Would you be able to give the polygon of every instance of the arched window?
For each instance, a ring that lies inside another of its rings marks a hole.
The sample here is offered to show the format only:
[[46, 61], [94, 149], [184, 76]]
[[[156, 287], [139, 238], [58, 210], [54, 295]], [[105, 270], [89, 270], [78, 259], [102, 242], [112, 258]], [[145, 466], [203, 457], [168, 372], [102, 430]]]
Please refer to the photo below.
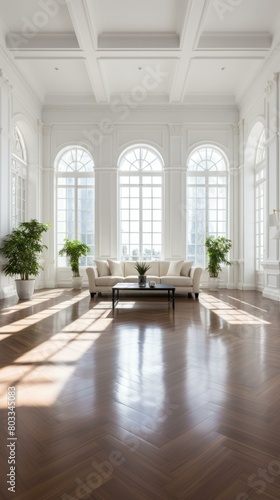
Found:
[[121, 157], [119, 163], [119, 183], [120, 205], [120, 254], [122, 260], [153, 260], [160, 259], [162, 250], [162, 181], [163, 163], [159, 153], [148, 146], [145, 145], [129, 148]]
[[[56, 177], [57, 189], [56, 201], [57, 205], [56, 209], [57, 217], [56, 225], [57, 231], [57, 255], [62, 246], [66, 237], [71, 240], [78, 239], [85, 243], [90, 247], [91, 251], [86, 257], [81, 258], [80, 263], [81, 266], [93, 265], [94, 249], [94, 164], [91, 155], [84, 149], [80, 147], [73, 147], [63, 151], [57, 159]], [[66, 258], [58, 255], [58, 267], [63, 267], [67, 265]]]
[[19, 128], [16, 125], [13, 130], [12, 153], [11, 183], [12, 215], [11, 223], [13, 228], [17, 227], [19, 223], [25, 221], [26, 217], [26, 187], [27, 165], [27, 161], [25, 144]]
[[228, 164], [226, 156], [218, 148], [211, 145], [204, 145], [193, 150], [187, 162], [187, 259], [194, 261], [196, 266], [206, 267], [206, 263], [205, 240], [208, 235], [221, 236], [227, 236], [227, 178]]
[[[245, 246], [250, 249], [250, 255], [255, 261], [255, 271], [261, 271], [262, 268], [261, 263], [264, 257], [264, 251], [265, 243], [264, 239], [265, 231], [265, 221], [264, 212], [265, 208], [266, 174], [266, 167], [265, 156], [266, 150], [265, 145], [266, 137], [264, 125], [259, 121], [254, 124], [251, 130], [248, 137], [244, 153], [244, 159], [245, 167], [244, 174], [246, 177], [246, 200], [247, 206], [254, 207], [254, 209], [246, 210], [244, 214], [246, 227], [246, 232], [244, 236], [245, 240]], [[252, 229], [248, 236], [248, 229]]]

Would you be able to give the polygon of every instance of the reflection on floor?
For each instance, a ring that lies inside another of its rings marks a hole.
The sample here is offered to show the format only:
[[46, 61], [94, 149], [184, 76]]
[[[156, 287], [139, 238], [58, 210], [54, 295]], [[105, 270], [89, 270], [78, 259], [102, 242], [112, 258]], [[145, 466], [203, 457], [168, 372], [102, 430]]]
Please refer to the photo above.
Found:
[[[248, 500], [258, 498], [279, 499], [280, 486], [280, 407], [279, 398], [280, 376], [280, 304], [261, 297], [260, 292], [227, 290], [216, 292], [203, 291], [198, 299], [177, 295], [175, 311], [167, 307], [165, 296], [123, 296], [116, 310], [112, 312], [110, 294], [91, 300], [88, 291], [76, 291], [68, 289], [39, 290], [31, 301], [18, 301], [12, 298], [0, 301], [0, 352], [1, 472], [10, 479], [10, 449], [15, 454], [16, 500], [63, 500], [80, 498], [133, 500], [218, 499]], [[8, 410], [9, 387], [15, 388], [16, 398], [15, 423], [12, 405]], [[0, 498], [9, 498], [11, 483], [0, 482]], [[14, 450], [6, 445], [14, 443]]]

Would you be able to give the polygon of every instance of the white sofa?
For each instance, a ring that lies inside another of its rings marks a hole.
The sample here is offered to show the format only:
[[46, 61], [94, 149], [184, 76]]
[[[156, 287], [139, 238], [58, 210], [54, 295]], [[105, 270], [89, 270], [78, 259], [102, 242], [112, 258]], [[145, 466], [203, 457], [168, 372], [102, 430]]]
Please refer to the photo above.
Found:
[[[182, 261], [150, 261], [147, 263], [151, 266], [147, 274], [147, 282], [152, 280], [158, 283], [175, 285], [176, 289], [174, 293], [181, 292], [189, 294], [194, 294], [197, 299], [199, 295], [200, 276], [201, 278], [202, 268], [192, 268], [192, 262]], [[96, 260], [94, 266], [86, 268], [89, 284], [89, 291], [92, 297], [98, 293], [111, 293], [114, 285], [118, 283], [127, 282], [138, 283], [138, 274], [135, 268], [135, 261], [129, 261], [119, 262], [115, 260], [109, 259], [107, 260]]]

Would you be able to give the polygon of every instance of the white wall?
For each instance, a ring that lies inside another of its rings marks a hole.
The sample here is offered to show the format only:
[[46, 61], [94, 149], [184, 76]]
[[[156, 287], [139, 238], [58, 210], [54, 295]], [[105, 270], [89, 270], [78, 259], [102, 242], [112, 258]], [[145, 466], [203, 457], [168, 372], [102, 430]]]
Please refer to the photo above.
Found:
[[[279, 241], [270, 239], [277, 228], [269, 228], [267, 223], [268, 215], [275, 209], [280, 209], [279, 143], [279, 77], [280, 65], [279, 58], [280, 48], [276, 47], [270, 58], [263, 66], [262, 70], [254, 81], [248, 93], [241, 99], [240, 122], [243, 132], [242, 140], [240, 142], [240, 158], [239, 173], [240, 189], [243, 193], [243, 206], [240, 221], [240, 258], [243, 262], [241, 286], [245, 288], [256, 287], [263, 290], [263, 295], [278, 301], [280, 300], [280, 264]], [[266, 148], [266, 196], [265, 219], [266, 224], [265, 247], [265, 252], [263, 264], [263, 273], [255, 273], [250, 253], [251, 241], [255, 239], [252, 231], [253, 215], [252, 205], [253, 189], [253, 175], [250, 162], [250, 148], [247, 142], [251, 131], [256, 121], [264, 124], [267, 139]]]
[[[12, 133], [14, 125], [18, 125], [24, 137], [27, 151], [28, 169], [28, 183], [27, 194], [28, 198], [27, 215], [27, 219], [34, 218], [41, 219], [42, 215], [41, 149], [41, 117], [42, 107], [38, 99], [34, 94], [28, 84], [21, 76], [13, 63], [13, 60], [5, 53], [0, 45], [0, 241], [11, 231], [11, 187], [10, 183], [11, 179], [10, 173], [12, 138]], [[14, 289], [13, 280], [5, 276], [0, 271], [0, 298], [15, 294]], [[37, 282], [37, 287], [44, 283], [44, 278], [42, 275]], [[0, 261], [0, 265], [4, 263], [2, 255]]]
[[[235, 198], [238, 185], [236, 181], [235, 168], [238, 163], [238, 139], [237, 132], [238, 110], [233, 107], [218, 109], [210, 106], [204, 109], [185, 106], [162, 106], [155, 108], [148, 106], [130, 110], [122, 121], [117, 121], [116, 113], [108, 106], [91, 106], [77, 107], [48, 107], [43, 110], [44, 131], [43, 135], [44, 141], [44, 185], [49, 193], [48, 201], [44, 203], [44, 219], [49, 221], [55, 229], [54, 199], [51, 189], [54, 184], [54, 165], [57, 154], [67, 145], [80, 145], [88, 149], [93, 154], [96, 176], [96, 258], [118, 257], [118, 160], [122, 152], [128, 147], [134, 144], [144, 143], [152, 146], [158, 150], [164, 160], [164, 205], [165, 209], [163, 233], [163, 257], [168, 259], [182, 257], [186, 257], [186, 164], [188, 156], [193, 148], [204, 143], [210, 143], [222, 148], [229, 160], [230, 170], [229, 180], [230, 190], [230, 199]], [[65, 285], [67, 278], [64, 269], [56, 276], [55, 247], [55, 234], [53, 230], [53, 240], [49, 242], [51, 251], [46, 286]], [[232, 270], [230, 277], [230, 286], [234, 288], [237, 283], [237, 274]], [[234, 229], [233, 204], [230, 208], [231, 218], [229, 224], [230, 236]], [[227, 271], [224, 275], [224, 284], [228, 283]], [[237, 251], [235, 247], [232, 252], [237, 255]], [[207, 279], [205, 272], [205, 284]]]
[[[0, 47], [0, 239], [10, 231], [10, 177], [11, 133], [15, 123], [19, 124], [26, 141], [29, 166], [27, 218], [35, 218], [52, 224], [52, 229], [45, 235], [49, 250], [46, 256], [45, 271], [37, 282], [37, 286], [53, 286], [65, 284], [71, 273], [58, 276], [56, 270], [55, 251], [54, 162], [60, 150], [70, 144], [79, 144], [87, 148], [94, 156], [96, 176], [96, 257], [118, 257], [118, 201], [117, 162], [122, 151], [132, 144], [145, 143], [152, 145], [160, 152], [164, 161], [164, 200], [165, 212], [163, 233], [165, 258], [186, 257], [186, 206], [185, 191], [187, 158], [193, 148], [206, 142], [219, 146], [228, 156], [230, 168], [229, 179], [229, 236], [233, 242], [231, 257], [233, 264], [224, 274], [224, 285], [233, 288], [247, 289], [262, 288], [265, 296], [280, 300], [280, 266], [279, 241], [270, 240], [273, 230], [266, 228], [266, 256], [263, 275], [256, 276], [254, 268], [254, 250], [255, 246], [253, 230], [254, 213], [253, 200], [253, 176], [245, 156], [246, 146], [251, 129], [258, 120], [264, 123], [267, 131], [267, 216], [275, 208], [280, 210], [279, 139], [279, 49], [274, 52], [252, 84], [250, 91], [240, 99], [240, 110], [233, 106], [153, 105], [142, 103], [135, 107], [124, 110], [101, 105], [87, 104], [69, 106], [62, 104], [42, 106], [41, 102]], [[12, 281], [0, 274], [0, 298], [12, 292]], [[208, 275], [204, 273], [201, 283], [206, 284]]]

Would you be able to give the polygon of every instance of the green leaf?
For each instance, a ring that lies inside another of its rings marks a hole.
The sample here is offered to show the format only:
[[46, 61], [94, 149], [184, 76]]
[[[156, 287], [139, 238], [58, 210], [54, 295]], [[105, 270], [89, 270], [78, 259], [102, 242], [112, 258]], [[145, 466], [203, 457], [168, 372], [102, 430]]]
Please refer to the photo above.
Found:
[[152, 266], [145, 262], [136, 262], [134, 266], [134, 267], [137, 271], [140, 276], [144, 276], [149, 269]]
[[222, 269], [221, 265], [231, 265], [231, 262], [227, 259], [227, 255], [229, 251], [232, 246], [231, 240], [226, 238], [222, 236], [216, 237], [212, 235], [207, 237], [205, 243], [206, 249], [207, 247], [208, 265], [206, 269], [210, 272], [209, 273], [210, 277], [218, 277], [219, 273]]
[[63, 240], [65, 241], [64, 245], [60, 251], [59, 250], [59, 255], [63, 255], [65, 254], [68, 258], [73, 275], [73, 277], [80, 277], [79, 268], [79, 261], [80, 257], [85, 256], [90, 252], [90, 248], [84, 243], [77, 239], [73, 240], [69, 240], [67, 237]]
[[43, 233], [47, 231], [51, 225], [38, 222], [35, 218], [29, 221], [20, 223], [18, 227], [12, 230], [12, 232], [5, 237], [0, 251], [2, 254], [8, 261], [3, 267], [4, 274], [7, 276], [20, 276], [21, 279], [28, 280], [30, 277], [38, 275], [41, 269], [43, 269], [39, 262], [43, 253], [44, 249], [47, 249], [47, 246], [43, 244]]

